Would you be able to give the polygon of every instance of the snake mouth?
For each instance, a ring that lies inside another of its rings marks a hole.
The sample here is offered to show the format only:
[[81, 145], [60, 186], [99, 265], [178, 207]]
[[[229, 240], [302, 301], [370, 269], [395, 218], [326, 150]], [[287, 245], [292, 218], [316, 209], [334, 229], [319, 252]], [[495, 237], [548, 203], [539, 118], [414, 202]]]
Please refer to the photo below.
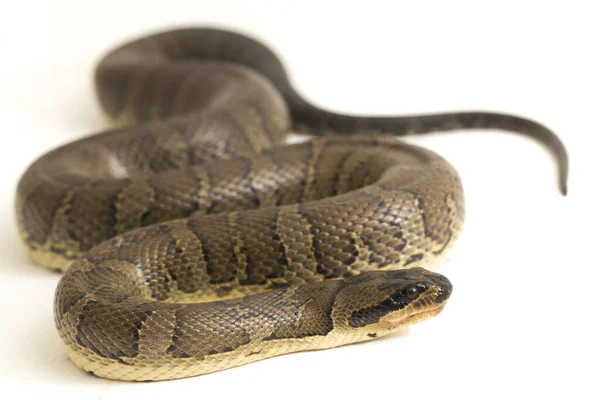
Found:
[[445, 303], [443, 303], [427, 309], [419, 310], [415, 312], [410, 314], [405, 320], [409, 323], [415, 323], [427, 319], [434, 317], [441, 313], [445, 306]]
[[395, 318], [390, 318], [388, 321], [397, 328], [409, 326], [423, 321], [434, 317], [441, 313], [445, 306], [445, 302], [440, 304], [436, 303], [425, 307], [419, 307]]
[[430, 291], [423, 294], [426, 296], [419, 300], [411, 307], [406, 309], [406, 312], [394, 321], [399, 326], [406, 326], [432, 318], [440, 314], [452, 293], [452, 284], [447, 278], [442, 275], [427, 271], [425, 276], [432, 285]]

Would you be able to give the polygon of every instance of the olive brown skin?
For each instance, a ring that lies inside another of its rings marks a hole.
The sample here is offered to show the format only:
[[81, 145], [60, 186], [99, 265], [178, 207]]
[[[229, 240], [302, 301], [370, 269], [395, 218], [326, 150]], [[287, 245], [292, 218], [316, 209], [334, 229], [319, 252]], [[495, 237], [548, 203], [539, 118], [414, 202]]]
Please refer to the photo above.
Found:
[[[24, 174], [17, 189], [17, 223], [34, 263], [66, 272], [57, 288], [54, 308], [57, 328], [75, 365], [104, 378], [141, 381], [173, 379], [209, 373], [290, 352], [327, 348], [376, 338], [441, 312], [453, 288], [447, 278], [423, 268], [439, 263], [457, 239], [465, 216], [461, 182], [454, 168], [437, 154], [396, 140], [390, 136], [459, 129], [509, 129], [539, 140], [552, 150], [558, 163], [561, 191], [566, 192], [567, 154], [560, 140], [544, 126], [521, 117], [483, 112], [471, 112], [403, 117], [360, 117], [328, 112], [308, 103], [292, 88], [280, 61], [267, 47], [245, 36], [215, 29], [185, 29], [155, 34], [129, 43], [109, 53], [98, 65], [95, 79], [102, 109], [122, 127], [96, 134], [51, 151], [33, 163]], [[292, 130], [324, 137], [289, 146], [282, 144]]]

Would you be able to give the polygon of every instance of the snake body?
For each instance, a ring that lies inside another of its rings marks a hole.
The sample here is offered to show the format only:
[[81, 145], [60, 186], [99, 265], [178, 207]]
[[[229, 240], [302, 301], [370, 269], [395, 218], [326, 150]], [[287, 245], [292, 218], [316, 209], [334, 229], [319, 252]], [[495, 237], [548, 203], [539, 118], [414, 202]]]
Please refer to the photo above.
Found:
[[[492, 128], [517, 131], [549, 145], [559, 163], [561, 188], [566, 191], [567, 158], [563, 145], [550, 130], [532, 121], [509, 115], [477, 112], [400, 117], [360, 117], [333, 113], [312, 106], [294, 91], [279, 60], [267, 47], [245, 36], [215, 29], [185, 29], [154, 34], [127, 44], [109, 53], [96, 68], [96, 83], [100, 104], [122, 127], [91, 136], [49, 152], [31, 165], [19, 183], [16, 202], [19, 227], [32, 259], [38, 264], [66, 271], [58, 286], [55, 299], [55, 322], [72, 360], [83, 369], [105, 378], [142, 381], [180, 378], [212, 372], [295, 351], [327, 348], [379, 337], [441, 312], [452, 290], [447, 278], [423, 268], [436, 263], [455, 242], [463, 224], [464, 206], [461, 183], [454, 168], [440, 156], [421, 148], [403, 143], [388, 136], [456, 129]], [[291, 130], [325, 136], [294, 145], [282, 145]]]

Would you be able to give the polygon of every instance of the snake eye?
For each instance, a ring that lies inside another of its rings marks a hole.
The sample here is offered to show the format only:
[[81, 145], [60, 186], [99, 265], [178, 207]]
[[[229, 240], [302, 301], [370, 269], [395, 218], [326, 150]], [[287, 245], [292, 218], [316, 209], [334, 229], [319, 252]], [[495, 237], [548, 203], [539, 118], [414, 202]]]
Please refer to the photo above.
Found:
[[419, 294], [419, 290], [415, 286], [408, 288], [406, 292], [407, 297], [412, 300], [413, 299], [417, 298]]

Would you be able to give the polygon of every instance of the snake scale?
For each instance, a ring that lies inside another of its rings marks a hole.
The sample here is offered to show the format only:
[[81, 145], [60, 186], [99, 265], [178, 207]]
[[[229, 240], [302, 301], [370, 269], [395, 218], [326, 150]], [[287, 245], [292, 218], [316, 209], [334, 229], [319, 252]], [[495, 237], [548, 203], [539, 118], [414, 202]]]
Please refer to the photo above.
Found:
[[[55, 324], [73, 362], [84, 370], [110, 379], [144, 381], [172, 379], [208, 373], [291, 352], [328, 348], [379, 337], [440, 313], [452, 291], [447, 278], [423, 268], [435, 264], [455, 242], [463, 224], [464, 204], [461, 183], [455, 169], [441, 157], [422, 148], [400, 142], [392, 136], [461, 129], [500, 129], [518, 132], [546, 144], [558, 161], [561, 190], [566, 194], [567, 154], [560, 140], [541, 124], [516, 116], [479, 112], [390, 117], [365, 117], [340, 114], [313, 107], [292, 89], [281, 62], [267, 47], [248, 37], [222, 30], [197, 28], [161, 32], [128, 43], [104, 56], [97, 68], [95, 78], [99, 100], [106, 113], [119, 124], [116, 128], [74, 142], [47, 153], [30, 166], [18, 184], [16, 204], [18, 226], [34, 263], [65, 271], [55, 293]], [[284, 146], [287, 134], [293, 131], [319, 136], [307, 142]]]

